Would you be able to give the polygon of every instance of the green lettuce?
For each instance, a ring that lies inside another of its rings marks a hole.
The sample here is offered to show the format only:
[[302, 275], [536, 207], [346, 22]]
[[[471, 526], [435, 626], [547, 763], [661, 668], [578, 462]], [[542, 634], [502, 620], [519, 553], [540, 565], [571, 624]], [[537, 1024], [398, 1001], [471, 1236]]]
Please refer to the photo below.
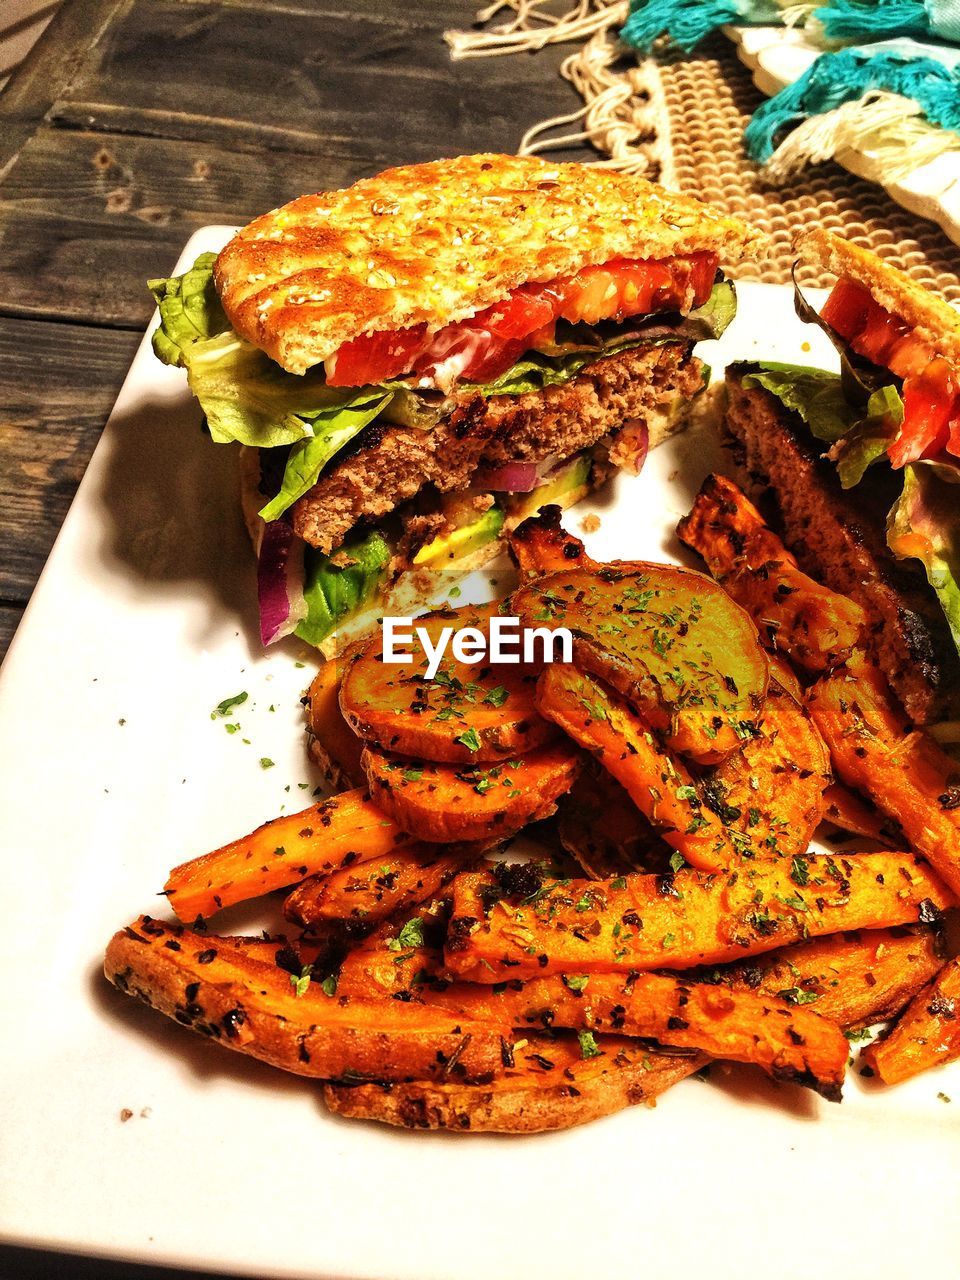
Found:
[[903, 473], [904, 484], [902, 493], [889, 513], [887, 524], [887, 541], [896, 556], [902, 559], [916, 558], [923, 564], [929, 584], [936, 593], [950, 628], [955, 645], [960, 651], [960, 469], [950, 464], [923, 460], [905, 466]]
[[698, 341], [720, 338], [736, 316], [737, 306], [736, 288], [732, 281], [720, 280], [715, 283], [707, 300], [701, 307], [693, 310], [683, 319], [680, 327], [684, 336]]
[[833, 446], [828, 455], [835, 461], [842, 487], [848, 489], [858, 484], [869, 467], [884, 457], [889, 446], [896, 437], [903, 421], [904, 407], [902, 399], [894, 386], [886, 386], [872, 393], [868, 399], [866, 416], [860, 420]]
[[317, 423], [327, 433], [337, 412], [370, 402], [375, 388], [331, 388], [326, 385], [322, 368], [300, 376], [287, 373], [261, 350], [238, 336], [229, 326], [213, 282], [214, 254], [203, 254], [184, 276], [148, 282], [160, 312], [160, 324], [153, 336], [154, 353], [164, 362], [185, 368], [190, 387], [203, 409], [212, 439], [218, 443], [238, 442], [253, 447], [272, 448], [313, 438]]
[[[547, 355], [534, 351], [529, 352], [495, 380], [489, 383], [472, 387], [483, 396], [509, 395], [517, 396], [552, 385], [559, 385], [571, 380], [587, 365], [603, 357], [642, 345], [655, 345], [650, 341], [634, 335], [618, 342], [551, 355]], [[662, 343], [666, 339], [656, 339], [655, 343]]]
[[822, 441], [833, 443], [846, 434], [855, 423], [857, 415], [845, 398], [839, 377], [835, 374], [814, 368], [765, 361], [743, 378], [744, 388], [760, 387], [776, 397], [787, 408], [799, 414], [816, 438]]
[[323, 469], [332, 457], [380, 413], [390, 399], [389, 391], [385, 396], [377, 394], [374, 398], [341, 406], [318, 415], [313, 421], [314, 436], [299, 441], [292, 446], [286, 464], [280, 490], [276, 496], [258, 512], [264, 521], [276, 520], [291, 506], [315, 485]]
[[847, 489], [859, 483], [868, 467], [884, 457], [903, 420], [903, 401], [896, 387], [888, 384], [871, 393], [867, 399], [865, 412], [849, 403], [838, 375], [814, 368], [765, 361], [743, 377], [744, 387], [761, 387], [802, 418], [815, 438], [831, 445], [826, 455], [836, 463], [842, 488]]
[[155, 354], [165, 363], [180, 366], [184, 364], [183, 353], [190, 345], [226, 332], [230, 327], [220, 302], [213, 278], [213, 266], [217, 256], [212, 253], [206, 253], [197, 258], [192, 268], [181, 276], [149, 280], [148, 285], [160, 310], [161, 324], [154, 333], [152, 341]]

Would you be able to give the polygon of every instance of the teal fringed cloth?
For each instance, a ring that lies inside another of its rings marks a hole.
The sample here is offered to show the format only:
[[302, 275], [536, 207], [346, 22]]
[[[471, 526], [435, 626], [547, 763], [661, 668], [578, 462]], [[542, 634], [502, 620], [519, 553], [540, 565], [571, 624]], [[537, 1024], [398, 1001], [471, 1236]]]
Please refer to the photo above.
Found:
[[761, 164], [771, 158], [779, 136], [808, 117], [828, 112], [873, 90], [883, 90], [916, 101], [927, 120], [948, 130], [960, 132], [960, 51], [928, 45], [918, 45], [909, 40], [898, 40], [822, 54], [799, 79], [765, 102], [756, 110], [745, 131], [745, 145], [750, 156]]
[[827, 4], [815, 11], [814, 16], [820, 23], [827, 38], [842, 41], [857, 40], [878, 35], [888, 37], [899, 35], [926, 36], [951, 42], [960, 42], [960, 0], [835, 0], [828, 0]]
[[781, 9], [775, 0], [631, 0], [630, 13], [620, 33], [621, 40], [643, 53], [649, 53], [655, 41], [663, 35], [673, 44], [687, 53], [713, 31], [727, 24], [776, 25], [782, 21]]
[[[798, 9], [790, 0], [631, 0], [629, 14], [619, 36], [627, 45], [648, 54], [661, 36], [678, 49], [689, 52], [709, 34], [727, 24], [756, 25], [781, 25], [785, 8]], [[960, 0], [828, 0], [825, 4], [813, 10], [813, 15], [827, 40], [847, 43], [901, 35], [925, 37], [960, 43]]]

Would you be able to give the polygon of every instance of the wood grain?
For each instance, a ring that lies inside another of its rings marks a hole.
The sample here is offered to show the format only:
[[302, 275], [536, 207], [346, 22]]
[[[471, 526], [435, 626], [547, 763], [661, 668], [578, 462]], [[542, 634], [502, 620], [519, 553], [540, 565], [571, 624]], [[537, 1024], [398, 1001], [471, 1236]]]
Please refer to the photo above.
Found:
[[0, 663], [5, 656], [23, 613], [23, 606], [0, 604]]
[[67, 0], [53, 17], [46, 31], [8, 82], [0, 96], [0, 174], [66, 88], [84, 58], [88, 57], [91, 46], [105, 31], [115, 13], [131, 0]]
[[112, 25], [109, 40], [97, 43], [65, 97], [54, 106], [51, 119], [62, 124], [197, 140], [399, 162], [483, 149], [514, 150], [525, 127], [547, 114], [579, 105], [571, 89], [555, 73], [566, 50], [552, 47], [536, 57], [498, 58], [452, 63], [441, 32], [449, 24], [436, 9], [367, 3], [327, 10], [271, 12], [263, 7], [210, 2], [185, 5], [171, 0], [137, 0]]
[[16, 605], [26, 602], [68, 508], [139, 341], [137, 333], [13, 319], [0, 319], [0, 509], [3, 513], [3, 555], [0, 567], [0, 603]]
[[[345, 185], [379, 168], [377, 163], [283, 153], [251, 154], [206, 144], [68, 130], [42, 128], [25, 144], [3, 183], [4, 206], [0, 212], [0, 311], [10, 316], [48, 317], [115, 326], [144, 327], [153, 307], [144, 281], [171, 270], [185, 241], [199, 226], [221, 222], [236, 226], [306, 190]], [[70, 191], [69, 204], [63, 203], [63, 191]]]

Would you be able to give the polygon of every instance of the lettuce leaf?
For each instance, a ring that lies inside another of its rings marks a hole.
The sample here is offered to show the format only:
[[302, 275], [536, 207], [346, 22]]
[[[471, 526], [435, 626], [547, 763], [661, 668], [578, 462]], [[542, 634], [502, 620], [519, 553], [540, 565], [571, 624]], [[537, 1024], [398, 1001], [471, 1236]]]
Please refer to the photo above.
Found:
[[816, 368], [771, 362], [763, 362], [753, 371], [743, 377], [744, 387], [760, 387], [776, 397], [787, 408], [799, 414], [817, 439], [832, 443], [844, 436], [856, 422], [857, 414], [847, 401], [838, 375]]
[[836, 463], [842, 488], [848, 489], [859, 483], [867, 469], [886, 455], [887, 449], [896, 437], [904, 415], [904, 404], [896, 387], [887, 386], [871, 394], [867, 403], [867, 416], [856, 423], [844, 437], [835, 444], [828, 454]]
[[154, 333], [152, 342], [155, 353], [164, 363], [183, 366], [183, 352], [195, 342], [222, 334], [230, 328], [213, 281], [213, 267], [217, 254], [206, 253], [197, 258], [192, 268], [180, 277], [154, 279], [147, 282], [160, 312], [161, 324]]
[[295, 502], [315, 485], [323, 469], [331, 458], [382, 411], [392, 396], [389, 392], [385, 395], [379, 395], [322, 412], [313, 419], [314, 435], [293, 445], [288, 456], [279, 493], [258, 512], [264, 521], [275, 521]]
[[929, 584], [936, 593], [950, 628], [954, 642], [960, 652], [960, 468], [946, 463], [923, 460], [905, 466], [903, 473], [904, 488], [887, 519], [887, 542], [898, 559], [916, 558], [923, 564]]
[[183, 276], [148, 282], [160, 310], [160, 324], [153, 336], [154, 351], [162, 361], [185, 368], [191, 389], [201, 405], [211, 436], [216, 443], [238, 442], [249, 446], [267, 448], [289, 445], [314, 437], [316, 421], [326, 431], [331, 413], [371, 399], [377, 389], [327, 387], [322, 368], [300, 376], [287, 373], [256, 346], [240, 338], [229, 326], [213, 282], [214, 254], [203, 254]]
[[501, 395], [517, 396], [552, 385], [560, 385], [572, 379], [587, 365], [607, 356], [642, 345], [659, 345], [668, 340], [663, 338], [653, 340], [633, 335], [620, 342], [565, 352], [557, 355], [548, 355], [533, 351], [529, 352], [495, 380], [484, 385], [476, 385], [472, 388], [486, 398]]
[[742, 378], [745, 387], [761, 387], [777, 398], [787, 408], [799, 414], [816, 438], [831, 445], [826, 456], [836, 463], [842, 488], [846, 489], [858, 484], [869, 466], [883, 458], [903, 419], [903, 401], [896, 387], [888, 384], [871, 393], [866, 402], [866, 412], [848, 402], [840, 376], [814, 368], [764, 361]]
[[736, 290], [733, 281], [720, 280], [715, 283], [707, 300], [701, 307], [693, 310], [682, 320], [679, 330], [683, 336], [697, 341], [720, 338], [736, 316], [737, 306]]

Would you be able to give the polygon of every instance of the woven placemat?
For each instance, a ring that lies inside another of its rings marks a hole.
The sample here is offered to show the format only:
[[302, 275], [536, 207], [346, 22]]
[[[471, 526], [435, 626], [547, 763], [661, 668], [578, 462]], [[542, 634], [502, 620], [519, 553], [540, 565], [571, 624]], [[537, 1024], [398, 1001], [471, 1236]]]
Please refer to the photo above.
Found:
[[[744, 124], [764, 98], [729, 43], [719, 36], [693, 55], [661, 59], [659, 68], [669, 121], [669, 173], [662, 175], [673, 185], [746, 220], [768, 234], [773, 246], [769, 260], [738, 265], [737, 277], [778, 283], [789, 281], [792, 262], [791, 238], [798, 230], [811, 225], [824, 226], [872, 250], [924, 286], [935, 289], [949, 300], [960, 300], [960, 252], [938, 226], [900, 207], [880, 188], [831, 163], [807, 171], [784, 188], [771, 187], [742, 150]], [[832, 283], [805, 267], [801, 279], [811, 285]]]

